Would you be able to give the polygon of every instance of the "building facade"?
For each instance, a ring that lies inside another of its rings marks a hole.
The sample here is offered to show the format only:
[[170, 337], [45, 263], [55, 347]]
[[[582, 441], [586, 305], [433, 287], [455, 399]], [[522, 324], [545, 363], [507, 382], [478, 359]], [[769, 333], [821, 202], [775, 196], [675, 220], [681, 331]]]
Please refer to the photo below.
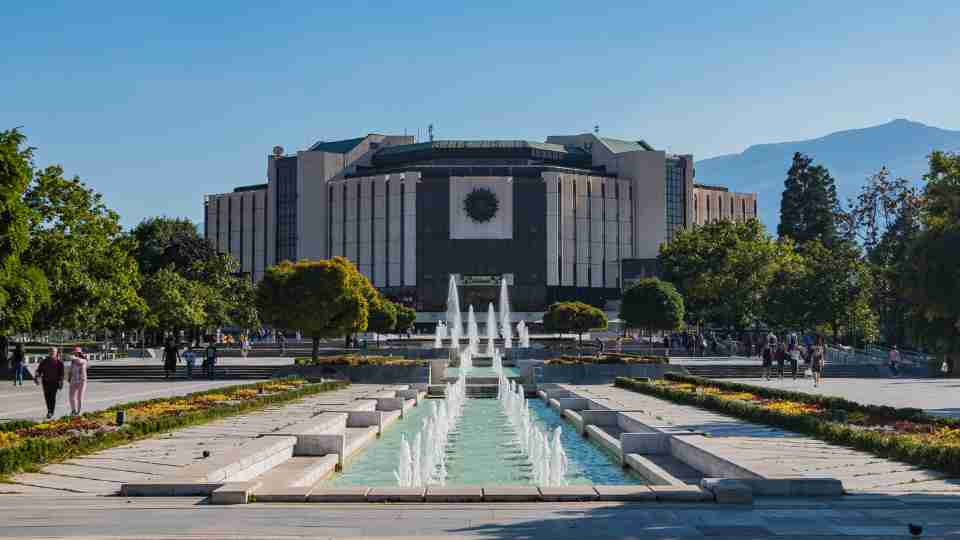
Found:
[[496, 299], [500, 278], [509, 282], [515, 311], [539, 311], [556, 300], [579, 299], [599, 305], [621, 295], [623, 265], [652, 265], [661, 243], [696, 222], [693, 156], [668, 154], [640, 141], [625, 141], [588, 134], [551, 136], [544, 142], [507, 140], [415, 142], [411, 136], [371, 134], [360, 138], [320, 143], [288, 156], [279, 147], [267, 159], [267, 184], [237, 188], [231, 193], [206, 196], [204, 233], [219, 251], [237, 256], [244, 271], [258, 281], [266, 269], [280, 261], [346, 256], [386, 295], [414, 305], [420, 311], [443, 311], [450, 274], [460, 282], [464, 304], [483, 305]]
[[745, 193], [731, 192], [725, 187], [700, 184], [694, 184], [693, 191], [693, 225], [701, 225], [717, 221], [731, 221], [742, 222], [752, 219], [758, 219], [757, 193]]

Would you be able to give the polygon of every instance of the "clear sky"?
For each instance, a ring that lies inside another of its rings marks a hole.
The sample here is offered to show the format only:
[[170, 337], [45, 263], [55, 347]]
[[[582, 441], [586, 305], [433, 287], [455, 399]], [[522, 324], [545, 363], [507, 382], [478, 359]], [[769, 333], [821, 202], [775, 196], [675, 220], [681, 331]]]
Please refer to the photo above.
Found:
[[266, 156], [275, 144], [294, 152], [315, 141], [354, 137], [370, 132], [413, 133], [433, 122], [438, 138], [520, 138], [543, 140], [547, 135], [590, 131], [596, 123], [604, 136], [645, 139], [656, 147], [701, 158], [744, 150], [749, 144], [809, 138], [904, 117], [945, 128], [960, 128], [960, 39], [960, 1], [852, 1], [633, 1], [339, 2], [106, 2], [32, 0], [0, 5], [0, 130], [20, 125], [37, 151], [37, 165], [60, 163], [99, 190], [128, 227], [151, 215], [183, 216], [202, 221], [202, 196], [265, 180]]

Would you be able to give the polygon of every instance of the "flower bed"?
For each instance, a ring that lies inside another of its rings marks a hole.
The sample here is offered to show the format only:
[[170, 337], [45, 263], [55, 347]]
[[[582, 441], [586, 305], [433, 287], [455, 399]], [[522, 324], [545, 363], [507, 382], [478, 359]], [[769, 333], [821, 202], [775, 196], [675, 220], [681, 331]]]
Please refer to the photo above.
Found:
[[[12, 421], [0, 425], [0, 479], [24, 470], [34, 470], [44, 464], [131, 442], [144, 437], [182, 427], [205, 423], [216, 419], [245, 413], [274, 404], [291, 401], [313, 394], [341, 388], [350, 384], [342, 381], [310, 384], [300, 379], [286, 379], [281, 381], [229, 387], [170, 398], [163, 398], [120, 405], [98, 412], [43, 422]], [[125, 420], [123, 425], [117, 426], [116, 417], [119, 410], [124, 410]]]
[[426, 365], [426, 361], [415, 360], [397, 356], [375, 356], [371, 355], [367, 356], [357, 355], [338, 355], [321, 357], [314, 360], [308, 357], [299, 357], [295, 359], [295, 365], [316, 366], [353, 366], [376, 365], [397, 365], [401, 366], [422, 365]]
[[616, 353], [605, 353], [607, 354], [584, 356], [568, 356], [566, 355], [546, 360], [547, 365], [565, 365], [588, 364], [618, 365], [633, 364], [669, 364], [669, 358], [661, 356], [653, 356], [631, 355]]
[[671, 401], [712, 410], [753, 422], [775, 426], [833, 443], [849, 446], [878, 455], [925, 467], [935, 468], [953, 474], [960, 474], [960, 428], [954, 420], [934, 419], [915, 409], [898, 409], [860, 404], [846, 400], [766, 388], [737, 383], [720, 382], [696, 377], [668, 375], [666, 379], [648, 382], [620, 377], [614, 382], [617, 386]]

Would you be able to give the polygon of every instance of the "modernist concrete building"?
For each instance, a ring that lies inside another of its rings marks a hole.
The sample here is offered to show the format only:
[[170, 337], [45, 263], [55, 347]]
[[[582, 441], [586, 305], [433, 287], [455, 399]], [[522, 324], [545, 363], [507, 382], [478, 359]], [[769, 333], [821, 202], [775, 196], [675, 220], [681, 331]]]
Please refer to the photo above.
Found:
[[465, 302], [480, 306], [495, 299], [500, 278], [508, 279], [515, 311], [539, 311], [555, 300], [580, 299], [600, 305], [621, 295], [623, 265], [654, 261], [660, 244], [696, 221], [693, 157], [658, 151], [645, 142], [612, 139], [592, 134], [550, 136], [545, 142], [509, 140], [415, 142], [411, 136], [373, 134], [353, 139], [318, 143], [288, 156], [279, 147], [267, 159], [267, 183], [237, 188], [234, 192], [205, 197], [205, 235], [219, 250], [239, 258], [243, 270], [259, 281], [265, 269], [283, 259], [318, 259], [341, 255], [349, 258], [384, 293], [428, 312], [444, 310], [449, 275], [460, 281]]
[[725, 187], [699, 184], [694, 184], [693, 195], [693, 225], [701, 225], [712, 222], [724, 220], [741, 222], [758, 217], [757, 198], [757, 193], [745, 193], [731, 192]]

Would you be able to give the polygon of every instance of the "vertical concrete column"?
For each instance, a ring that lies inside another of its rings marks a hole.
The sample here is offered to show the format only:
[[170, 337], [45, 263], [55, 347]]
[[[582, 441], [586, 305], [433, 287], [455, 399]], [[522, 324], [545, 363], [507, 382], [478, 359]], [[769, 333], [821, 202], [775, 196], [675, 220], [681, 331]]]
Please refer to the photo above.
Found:
[[574, 215], [575, 208], [574, 191], [574, 180], [572, 175], [566, 174], [560, 176], [560, 218], [561, 240], [561, 286], [575, 286], [574, 278], [576, 259], [576, 225]]
[[420, 172], [406, 172], [404, 176], [404, 250], [404, 273], [404, 286], [417, 286], [417, 281], [417, 222], [417, 186], [420, 180]]
[[346, 189], [345, 208], [346, 217], [344, 234], [346, 250], [345, 256], [355, 264], [359, 264], [358, 251], [358, 233], [357, 229], [358, 219], [358, 195], [359, 181], [355, 178], [345, 180]]
[[588, 180], [589, 189], [590, 229], [589, 245], [590, 253], [590, 286], [598, 288], [604, 286], [603, 273], [604, 258], [603, 233], [604, 226], [603, 215], [602, 178], [590, 176]]
[[588, 275], [590, 252], [590, 210], [587, 190], [588, 178], [584, 175], [574, 175], [575, 189], [576, 243], [576, 286], [581, 287], [588, 287], [590, 283]]
[[258, 282], [262, 277], [265, 269], [266, 241], [268, 234], [266, 218], [266, 208], [267, 194], [266, 190], [263, 190], [254, 192], [253, 200], [255, 231], [252, 235], [253, 243], [253, 272], [254, 280]]
[[267, 261], [266, 266], [273, 266], [276, 262], [276, 204], [277, 182], [276, 157], [268, 156], [267, 161], [267, 172], [268, 184], [265, 208], [266, 224], [267, 224], [266, 245], [265, 243]]
[[619, 204], [616, 195], [616, 180], [609, 178], [603, 178], [604, 192], [603, 202], [604, 208], [604, 230], [605, 274], [605, 287], [612, 288], [618, 286], [619, 266], [618, 221]]
[[546, 188], [546, 277], [546, 285], [551, 286], [556, 286], [560, 284], [559, 258], [560, 254], [559, 221], [560, 204], [559, 197], [559, 174], [554, 172], [545, 172], [541, 174]]
[[401, 272], [403, 258], [402, 225], [403, 220], [401, 198], [401, 188], [403, 180], [403, 176], [399, 174], [388, 175], [389, 181], [388, 205], [389, 213], [387, 228], [388, 259], [387, 263], [388, 269], [388, 286], [402, 286]]
[[387, 175], [378, 175], [373, 180], [373, 273], [374, 277], [373, 284], [377, 287], [384, 287], [388, 284], [387, 275]]
[[331, 181], [332, 190], [331, 205], [330, 248], [330, 257], [344, 256], [344, 214], [345, 210], [344, 189], [345, 181]]
[[358, 265], [359, 269], [368, 279], [372, 278], [372, 249], [373, 245], [372, 232], [373, 228], [372, 219], [373, 199], [372, 201], [373, 178], [369, 177], [362, 177], [358, 179], [360, 187], [360, 198], [358, 242], [359, 252]]

